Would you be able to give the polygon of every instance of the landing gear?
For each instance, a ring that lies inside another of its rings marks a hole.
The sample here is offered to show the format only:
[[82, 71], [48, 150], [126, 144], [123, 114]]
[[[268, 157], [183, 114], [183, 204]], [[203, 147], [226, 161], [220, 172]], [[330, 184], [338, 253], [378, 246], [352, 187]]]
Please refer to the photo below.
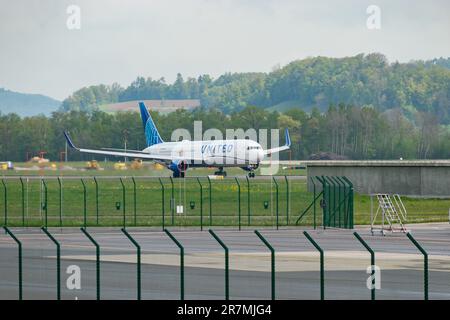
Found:
[[184, 171], [178, 172], [174, 171], [173, 174], [173, 178], [185, 178], [185, 173]]
[[221, 176], [226, 177], [227, 175], [226, 171], [223, 170], [223, 167], [219, 167], [219, 171], [216, 171], [214, 174], [218, 176]]
[[255, 178], [255, 173], [253, 172], [249, 172], [248, 175], [249, 178]]

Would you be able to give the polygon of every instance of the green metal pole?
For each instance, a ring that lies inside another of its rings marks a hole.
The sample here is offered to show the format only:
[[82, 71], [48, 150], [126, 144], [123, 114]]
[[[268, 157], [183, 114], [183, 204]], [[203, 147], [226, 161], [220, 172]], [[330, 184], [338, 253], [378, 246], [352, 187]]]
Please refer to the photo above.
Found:
[[45, 221], [45, 228], [49, 227], [48, 226], [48, 192], [46, 183], [44, 179], [41, 179], [42, 182], [44, 187], [44, 203]]
[[276, 186], [276, 228], [278, 231], [279, 227], [279, 190], [277, 181], [276, 180], [274, 176], [273, 179], [273, 180]]
[[305, 236], [318, 251], [319, 251], [320, 255], [320, 294], [321, 300], [324, 300], [324, 254], [323, 250], [317, 243], [309, 234], [307, 231], [302, 232]]
[[23, 300], [23, 281], [22, 262], [22, 244], [20, 240], [16, 237], [8, 227], [5, 226], [3, 227], [6, 233], [10, 235], [13, 240], [17, 243], [18, 247], [18, 268], [19, 286], [19, 300]]
[[347, 201], [344, 200], [347, 198], [347, 183], [342, 179], [338, 176], [335, 178], [342, 184], [343, 188], [343, 212], [344, 218], [343, 225], [344, 223], [344, 228], [348, 228], [348, 215], [347, 217], [348, 209], [347, 211], [348, 206]]
[[120, 229], [125, 235], [133, 244], [136, 248], [137, 252], [137, 300], [141, 300], [141, 248], [137, 241], [127, 232], [125, 228]]
[[95, 188], [96, 194], [95, 192], [96, 198], [96, 224], [99, 225], [99, 193], [98, 182], [95, 176], [93, 177], [95, 184]]
[[87, 198], [86, 190], [86, 186], [84, 181], [82, 178], [80, 179], [83, 187], [83, 193], [84, 197], [83, 200], [84, 206], [83, 204], [84, 210], [84, 228], [88, 227], [87, 226], [87, 209], [86, 196]]
[[241, 229], [241, 187], [237, 177], [235, 177], [235, 180], [237, 184], [238, 188], [238, 224], [239, 232]]
[[79, 228], [94, 245], [96, 248], [96, 296], [97, 300], [100, 300], [100, 246], [88, 232], [85, 228]]
[[19, 178], [21, 185], [22, 203], [22, 226], [25, 227], [25, 190], [23, 181], [22, 177]]
[[313, 208], [313, 221], [314, 231], [316, 228], [316, 186], [313, 179], [315, 178], [311, 178], [311, 182], [313, 183], [313, 190], [314, 198], [313, 203], [314, 201]]
[[122, 200], [123, 204], [122, 208], [123, 218], [123, 228], [126, 228], [126, 193], [125, 186], [123, 182], [122, 178], [119, 178], [122, 188]]
[[271, 244], [266, 240], [258, 230], [254, 230], [255, 233], [260, 239], [268, 248], [271, 252], [271, 299], [275, 301], [275, 250]]
[[339, 181], [333, 176], [331, 176], [330, 179], [331, 180], [336, 184], [334, 188], [335, 192], [335, 202], [336, 200], [336, 186], [337, 184], [338, 201], [338, 203], [337, 201], [338, 206], [334, 208], [335, 214], [336, 216], [336, 209], [338, 209], [338, 227], [341, 228], [341, 205], [340, 207], [341, 201], [341, 185]]
[[171, 187], [171, 202], [170, 200], [171, 206], [171, 223], [172, 227], [174, 225], [175, 207], [174, 189], [174, 184], [173, 179], [174, 178], [170, 177]]
[[7, 187], [5, 183], [4, 179], [2, 179], [2, 183], [4, 188], [4, 226], [7, 226], [8, 224], [8, 214], [7, 205], [8, 207], [7, 198]]
[[197, 181], [200, 187], [200, 223], [201, 231], [203, 231], [203, 188], [199, 178], [197, 176]]
[[344, 176], [341, 178], [349, 184], [349, 212], [350, 210], [349, 219], [349, 224], [348, 228], [353, 229], [354, 225], [353, 216], [353, 209], [354, 211], [353, 202], [353, 198], [354, 194], [353, 183], [346, 177]]
[[222, 247], [225, 251], [225, 300], [229, 300], [229, 250], [227, 246], [225, 244], [213, 230], [209, 229], [209, 232], [214, 238]]
[[136, 178], [132, 177], [133, 187], [133, 192], [134, 210], [134, 226], [137, 226], [137, 201], [136, 188], [136, 184], [135, 179]]
[[58, 241], [53, 237], [47, 229], [47, 228], [42, 227], [41, 229], [56, 246], [57, 260], [56, 259], [57, 269], [57, 300], [61, 300], [61, 262], [60, 245]]
[[59, 222], [61, 228], [62, 226], [62, 183], [60, 178], [58, 175], [57, 179], [59, 187]]
[[290, 201], [289, 194], [290, 196], [289, 189], [289, 182], [287, 177], [285, 174], [286, 188], [286, 214], [287, 224], [285, 225], [289, 225], [289, 217]]
[[[371, 265], [372, 271], [371, 273], [372, 277], [374, 276], [375, 272], [374, 268], [375, 264], [375, 254], [373, 250], [362, 238], [357, 232], [354, 232], [353, 234], [366, 249], [370, 254], [371, 256]], [[373, 277], [372, 283], [371, 296], [371, 300], [375, 300], [375, 290], [374, 283], [375, 285], [375, 280]]]
[[180, 250], [180, 300], [184, 300], [184, 248], [178, 240], [166, 229], [164, 229], [165, 232], [178, 247]]
[[251, 213], [250, 204], [250, 181], [248, 176], [246, 176], [247, 186], [247, 208], [248, 222], [248, 226], [250, 226]]
[[416, 240], [409, 231], [406, 235], [421, 253], [423, 254], [424, 258], [424, 300], [428, 300], [428, 254], [425, 250]]
[[159, 180], [159, 181], [161, 185], [162, 195], [162, 229], [165, 230], [165, 190], [164, 185], [160, 177]]
[[208, 175], [208, 177], [209, 189], [209, 223], [210, 221], [209, 225], [212, 226], [212, 189], [211, 180]]

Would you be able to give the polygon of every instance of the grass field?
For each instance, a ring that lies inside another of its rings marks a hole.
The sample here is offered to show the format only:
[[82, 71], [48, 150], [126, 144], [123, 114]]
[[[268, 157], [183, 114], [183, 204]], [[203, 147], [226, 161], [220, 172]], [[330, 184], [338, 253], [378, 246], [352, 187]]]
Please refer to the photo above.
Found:
[[[63, 177], [68, 176], [124, 176], [167, 177], [172, 176], [172, 172], [164, 167], [156, 166], [154, 164], [144, 162], [141, 169], [132, 169], [129, 161], [126, 170], [118, 170], [114, 169], [115, 162], [97, 162], [100, 166], [101, 170], [92, 170], [86, 169], [87, 162], [80, 161], [78, 162], [56, 162], [41, 164], [26, 162], [20, 162], [14, 163], [15, 170], [6, 170], [0, 171], [0, 176], [59, 176]], [[213, 175], [217, 168], [196, 168], [187, 170], [188, 177]], [[306, 169], [292, 169], [280, 167], [277, 175], [298, 175], [302, 176], [306, 175]], [[239, 168], [227, 168], [227, 173], [229, 176], [246, 175], [245, 171]], [[261, 168], [255, 171], [257, 175], [261, 175]]]
[[[214, 169], [197, 169], [189, 171], [190, 179], [173, 179], [173, 195], [169, 171], [144, 169], [138, 170], [111, 170], [112, 164], [100, 164], [107, 168], [103, 171], [75, 170], [82, 167], [85, 163], [69, 163], [73, 170], [34, 170], [2, 171], [9, 176], [3, 179], [7, 192], [7, 221], [9, 226], [41, 226], [45, 224], [46, 211], [48, 226], [76, 226], [84, 224], [84, 194], [81, 175], [86, 186], [86, 213], [88, 225], [111, 226], [122, 226], [124, 213], [127, 226], [162, 226], [163, 209], [165, 218], [164, 222], [166, 226], [199, 226], [201, 214], [204, 225], [234, 226], [239, 224], [239, 200], [238, 185], [234, 178], [228, 178], [221, 180], [211, 180], [211, 193], [206, 175], [214, 173]], [[241, 211], [241, 225], [275, 226], [277, 221], [276, 186], [272, 179], [249, 179], [250, 194], [243, 170], [237, 169], [229, 170], [229, 174], [239, 174]], [[298, 216], [311, 203], [313, 195], [306, 191], [306, 180], [293, 177], [289, 178], [289, 191], [284, 176], [278, 176], [278, 225], [294, 225]], [[408, 222], [429, 222], [448, 221], [448, 211], [450, 207], [450, 199], [423, 199], [402, 197], [408, 213]], [[370, 197], [356, 194], [354, 206], [355, 224], [370, 224]], [[5, 188], [0, 185], [0, 217], [5, 215]], [[312, 209], [301, 222], [302, 225], [313, 225]], [[321, 225], [321, 210], [317, 204], [316, 224]], [[304, 170], [285, 170], [301, 175], [305, 174]], [[123, 189], [118, 175], [122, 176], [125, 192], [125, 202], [123, 198]], [[177, 213], [175, 209], [182, 204], [184, 213]], [[93, 175], [97, 176], [98, 202], [96, 195], [96, 186]], [[61, 176], [61, 190], [56, 176]], [[19, 178], [22, 174], [23, 190]], [[199, 181], [202, 185], [202, 201]], [[45, 201], [45, 191], [47, 187], [47, 201]], [[136, 185], [136, 194], [134, 187], [132, 176]], [[164, 187], [164, 202], [162, 188], [161, 183]], [[155, 176], [157, 172], [162, 182]], [[200, 176], [199, 180], [191, 176]], [[266, 201], [269, 207], [263, 206]], [[289, 196], [289, 209], [287, 202]], [[194, 208], [190, 207], [192, 201]]]

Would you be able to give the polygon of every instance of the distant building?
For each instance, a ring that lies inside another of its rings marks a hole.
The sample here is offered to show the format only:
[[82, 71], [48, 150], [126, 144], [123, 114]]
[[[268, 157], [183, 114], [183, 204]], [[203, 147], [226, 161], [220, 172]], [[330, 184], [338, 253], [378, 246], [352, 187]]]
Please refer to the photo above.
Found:
[[120, 111], [139, 111], [138, 102], [143, 101], [148, 109], [162, 113], [168, 113], [176, 111], [178, 109], [186, 109], [190, 110], [200, 106], [200, 100], [196, 99], [180, 99], [178, 100], [143, 100], [129, 101], [123, 102], [104, 105], [100, 106], [99, 109], [105, 112], [112, 113]]

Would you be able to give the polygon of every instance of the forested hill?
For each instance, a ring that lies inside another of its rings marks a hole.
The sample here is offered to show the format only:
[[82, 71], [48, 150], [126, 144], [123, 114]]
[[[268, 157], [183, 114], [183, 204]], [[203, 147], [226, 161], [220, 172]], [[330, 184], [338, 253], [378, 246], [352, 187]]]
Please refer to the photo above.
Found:
[[43, 95], [37, 94], [32, 94], [20, 93], [0, 88], [0, 112], [4, 114], [11, 113], [15, 113], [21, 116], [31, 116], [35, 115], [42, 114], [49, 116], [53, 111], [57, 111], [61, 104], [61, 102], [49, 97]]
[[396, 108], [400, 108], [409, 112], [421, 111], [432, 113], [444, 124], [450, 124], [450, 58], [440, 58], [427, 61], [416, 61], [408, 63], [388, 62], [383, 54], [374, 53], [365, 55], [361, 54], [352, 57], [340, 58], [317, 57], [294, 61], [269, 73], [226, 73], [214, 79], [208, 75], [185, 79], [179, 74], [173, 84], [168, 84], [165, 80], [139, 77], [125, 89], [116, 84], [110, 86], [101, 85], [82, 88], [63, 101], [62, 110], [91, 110], [102, 104], [116, 102], [145, 99], [199, 99], [204, 107], [215, 107], [227, 113], [240, 110], [249, 105], [273, 109], [285, 105], [311, 110], [314, 106], [323, 111], [331, 104], [343, 103], [361, 107], [370, 106], [380, 111]]

